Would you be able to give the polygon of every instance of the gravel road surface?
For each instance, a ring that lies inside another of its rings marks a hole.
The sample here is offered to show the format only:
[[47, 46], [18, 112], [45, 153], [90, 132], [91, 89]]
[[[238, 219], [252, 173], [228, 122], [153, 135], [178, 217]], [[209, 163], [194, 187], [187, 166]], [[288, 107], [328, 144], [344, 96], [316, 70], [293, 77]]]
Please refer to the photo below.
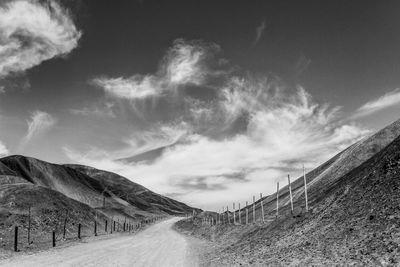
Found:
[[144, 266], [148, 267], [155, 266], [172, 266], [176, 267], [181, 266], [198, 266], [198, 262], [196, 258], [196, 253], [191, 253], [189, 246], [190, 241], [183, 236], [172, 229], [172, 225], [181, 218], [173, 218], [151, 226], [138, 234], [119, 236], [103, 240], [97, 240], [86, 243], [80, 243], [72, 246], [55, 248], [47, 251], [29, 255], [22, 255], [13, 257], [0, 262], [0, 266], [97, 266]]

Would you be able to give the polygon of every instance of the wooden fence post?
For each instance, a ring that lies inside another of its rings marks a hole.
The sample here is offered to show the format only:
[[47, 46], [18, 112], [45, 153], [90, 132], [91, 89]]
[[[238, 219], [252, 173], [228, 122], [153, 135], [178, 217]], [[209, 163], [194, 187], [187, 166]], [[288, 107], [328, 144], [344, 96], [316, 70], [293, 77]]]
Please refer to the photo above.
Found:
[[28, 240], [28, 245], [30, 245], [30, 239], [31, 223], [31, 206], [29, 206], [28, 215], [28, 238], [27, 236]]
[[239, 220], [239, 224], [241, 224], [241, 212], [240, 201], [238, 204], [238, 210], [239, 208], [238, 212]]
[[235, 210], [235, 204], [233, 201], [233, 224], [236, 224]]
[[95, 221], [94, 224], [94, 235], [97, 236], [97, 221]]
[[248, 224], [248, 201], [246, 201], [246, 224]]
[[288, 176], [288, 184], [290, 197], [291, 209], [291, 213], [293, 216], [294, 208], [293, 204], [292, 191], [290, 177], [289, 173]]
[[81, 225], [79, 222], [78, 227], [78, 239], [81, 239]]
[[17, 252], [18, 250], [18, 226], [15, 226], [14, 239], [14, 251]]
[[305, 171], [304, 164], [303, 165], [303, 173], [304, 183], [305, 197], [306, 207], [306, 211], [307, 213], [309, 209], [308, 204], [307, 188], [307, 184]]
[[279, 215], [279, 182], [277, 182], [277, 186], [276, 201], [277, 204], [276, 205], [276, 217], [280, 216]]
[[255, 206], [255, 197], [253, 194], [253, 223], [257, 222], [256, 221]]
[[52, 246], [55, 247], [56, 245], [56, 236], [55, 238], [56, 235], [54, 230], [52, 233]]
[[63, 230], [63, 239], [65, 239], [66, 235], [66, 227], [68, 214], [68, 210], [66, 210], [66, 213], [64, 221]]
[[261, 209], [262, 223], [264, 223], [264, 211], [263, 202], [262, 193], [260, 193], [260, 201]]

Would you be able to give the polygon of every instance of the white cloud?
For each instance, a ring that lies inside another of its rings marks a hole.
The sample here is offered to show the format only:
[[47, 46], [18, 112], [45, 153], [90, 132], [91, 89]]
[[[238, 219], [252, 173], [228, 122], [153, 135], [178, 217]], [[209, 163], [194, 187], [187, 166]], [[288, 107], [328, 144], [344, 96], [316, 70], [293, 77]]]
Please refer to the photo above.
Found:
[[366, 116], [371, 114], [396, 105], [400, 104], [400, 89], [398, 88], [378, 98], [368, 102], [356, 110], [356, 111], [353, 116], [353, 118], [357, 118]]
[[[197, 205], [203, 205], [208, 208], [234, 200], [232, 196], [236, 195], [241, 197], [260, 192], [271, 193], [276, 179], [285, 176], [288, 169], [295, 170], [300, 167], [300, 162], [313, 167], [327, 159], [347, 146], [364, 137], [369, 131], [352, 124], [343, 124], [339, 112], [340, 108], [314, 102], [311, 96], [300, 86], [292, 93], [276, 79], [268, 77], [254, 77], [247, 75], [235, 75], [225, 72], [224, 81], [213, 88], [214, 92], [212, 99], [196, 100], [182, 93], [177, 101], [169, 104], [178, 109], [178, 102], [187, 105], [175, 120], [156, 124], [146, 133], [135, 132], [127, 143], [129, 147], [110, 152], [94, 147], [86, 152], [80, 152], [70, 148], [65, 148], [65, 153], [71, 160], [118, 173], [163, 194], [178, 194], [178, 199]], [[113, 160], [129, 153], [134, 155], [170, 144], [159, 157], [150, 163], [129, 163]], [[242, 119], [245, 126], [236, 130], [236, 123]], [[206, 73], [210, 70], [203, 64], [200, 73]], [[200, 85], [208, 85], [204, 79]], [[230, 134], [225, 133], [231, 127]], [[214, 134], [209, 134], [212, 127]], [[196, 90], [202, 90], [201, 86]]]
[[27, 122], [28, 128], [27, 133], [23, 139], [21, 144], [23, 145], [29, 142], [34, 137], [42, 134], [48, 130], [53, 126], [56, 124], [57, 120], [51, 115], [45, 112], [41, 111], [35, 111], [31, 113], [30, 121], [29, 119]]
[[92, 80], [92, 83], [104, 89], [109, 95], [121, 98], [130, 99], [141, 99], [156, 95], [160, 93], [161, 89], [159, 86], [159, 81], [151, 76], [135, 75], [126, 79], [121, 77], [117, 78], [98, 77]]
[[[316, 103], [303, 87], [288, 88], [279, 79], [268, 76], [256, 76], [223, 70], [216, 75], [211, 74], [214, 62], [203, 58], [212, 59], [213, 50], [206, 47], [194, 49], [203, 53], [201, 57], [193, 56], [195, 52], [185, 53], [177, 52], [178, 56], [171, 56], [171, 52], [164, 59], [162, 67], [157, 73], [147, 75], [157, 86], [151, 87], [149, 95], [156, 95], [160, 98], [170, 100], [163, 103], [162, 119], [156, 123], [145, 120], [153, 126], [145, 131], [135, 131], [125, 143], [129, 147], [108, 151], [94, 147], [82, 152], [69, 148], [65, 148], [66, 155], [73, 161], [116, 172], [160, 193], [177, 195], [179, 199], [194, 205], [202, 205], [207, 208], [215, 207], [223, 203], [239, 200], [260, 192], [271, 193], [275, 187], [275, 181], [286, 176], [289, 170], [294, 172], [304, 163], [309, 167], [314, 167], [366, 135], [370, 132], [356, 125], [343, 122], [339, 107], [331, 107], [327, 104]], [[156, 160], [149, 162], [130, 163], [113, 160], [119, 158], [142, 153], [159, 147], [165, 147]], [[196, 83], [195, 90], [203, 91], [208, 87], [209, 95], [204, 98], [197, 98], [185, 91], [187, 81], [192, 81], [190, 88]], [[181, 56], [187, 60], [176, 60], [176, 62], [186, 62], [177, 68], [178, 77], [170, 78], [168, 68], [181, 63], [169, 64]], [[177, 81], [182, 90], [177, 93], [177, 88], [172, 81]], [[171, 109], [174, 116], [165, 116]], [[175, 45], [170, 51], [180, 51]], [[136, 101], [131, 108], [138, 108]], [[166, 84], [166, 89], [158, 84]]]
[[155, 74], [148, 74], [146, 75], [136, 74], [128, 78], [119, 77], [115, 78], [104, 77], [97, 77], [90, 82], [103, 89], [108, 94], [115, 97], [132, 100], [140, 100], [152, 97], [158, 97], [169, 92], [176, 92], [179, 86], [188, 84], [199, 85], [203, 82], [207, 75], [214, 75], [219, 72], [209, 73], [204, 63], [214, 50], [218, 50], [218, 46], [214, 45], [204, 45], [199, 42], [187, 42], [180, 39], [175, 41], [173, 46], [168, 50], [166, 55], [162, 61], [158, 70]]
[[[206, 57], [208, 52], [212, 47], [202, 46], [197, 43], [189, 43], [182, 40], [176, 40], [173, 47], [169, 50], [165, 59], [165, 63], [162, 67], [164, 72], [165, 77], [171, 84], [175, 85], [192, 83], [198, 85], [202, 83], [206, 76], [207, 72], [202, 63]], [[213, 45], [213, 49], [217, 49], [219, 48]]]
[[54, 57], [66, 55], [76, 47], [81, 34], [76, 28], [72, 20], [67, 11], [60, 6], [56, 1], [49, 1], [48, 4], [42, 4], [38, 1], [22, 0], [9, 1], [4, 4], [0, 5], [0, 78], [8, 75], [14, 73], [22, 72], [39, 64], [44, 61]]

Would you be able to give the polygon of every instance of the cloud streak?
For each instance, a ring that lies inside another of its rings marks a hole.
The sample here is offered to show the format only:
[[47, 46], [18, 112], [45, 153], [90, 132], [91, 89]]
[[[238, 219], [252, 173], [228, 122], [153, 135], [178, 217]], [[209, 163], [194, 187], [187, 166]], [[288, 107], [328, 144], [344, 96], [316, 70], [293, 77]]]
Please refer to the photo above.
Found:
[[159, 97], [169, 92], [176, 92], [180, 86], [191, 84], [192, 85], [199, 85], [203, 83], [207, 76], [212, 74], [204, 67], [205, 61], [211, 56], [212, 52], [219, 49], [217, 45], [206, 45], [198, 41], [186, 42], [178, 38], [167, 52], [160, 65], [158, 71], [154, 74], [146, 74], [148, 75], [136, 74], [127, 78], [121, 77], [111, 78], [106, 76], [94, 78], [91, 83], [103, 89], [109, 96], [131, 100], [139, 100], [154, 97]]
[[25, 136], [22, 140], [22, 145], [24, 145], [28, 143], [31, 139], [44, 133], [50, 129], [51, 127], [55, 125], [57, 121], [54, 117], [47, 113], [42, 111], [35, 111], [31, 113], [31, 117], [30, 118], [27, 122], [28, 128], [27, 132]]
[[56, 1], [50, 1], [46, 4], [42, 4], [38, 1], [21, 0], [9, 1], [4, 4], [0, 5], [0, 78], [13, 74], [23, 72], [39, 64], [44, 61], [55, 57], [64, 56], [71, 52], [76, 47], [81, 36], [81, 32], [77, 29], [67, 11], [60, 6]]
[[353, 118], [358, 118], [370, 115], [371, 114], [378, 112], [384, 109], [392, 107], [399, 104], [400, 102], [400, 89], [398, 88], [378, 98], [368, 102], [356, 110], [356, 111], [353, 116]]
[[256, 34], [255, 39], [253, 44], [256, 45], [260, 40], [266, 28], [266, 24], [264, 20], [256, 29]]

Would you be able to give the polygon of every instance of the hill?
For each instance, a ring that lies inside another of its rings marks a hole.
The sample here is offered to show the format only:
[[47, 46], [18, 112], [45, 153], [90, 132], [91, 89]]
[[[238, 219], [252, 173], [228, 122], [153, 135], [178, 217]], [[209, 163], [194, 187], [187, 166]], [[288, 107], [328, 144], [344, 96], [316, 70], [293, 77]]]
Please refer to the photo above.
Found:
[[32, 228], [37, 237], [47, 231], [48, 238], [50, 229], [60, 232], [60, 227], [67, 215], [69, 223], [66, 230], [77, 233], [76, 224], [81, 223], [84, 229], [93, 233], [93, 225], [95, 221], [104, 229], [105, 220], [113, 220], [121, 223], [128, 221], [134, 223], [158, 216], [177, 215], [183, 215], [187, 213], [192, 213], [193, 208], [185, 204], [153, 192], [142, 186], [116, 174], [81, 165], [59, 165], [24, 156], [16, 155], [0, 158], [0, 223], [2, 227], [0, 233], [0, 245], [11, 249], [10, 240], [14, 226], [21, 226], [21, 233], [26, 234], [29, 208], [31, 209]]
[[[341, 177], [360, 165], [383, 149], [400, 135], [400, 120], [398, 120], [374, 134], [352, 145], [336, 155], [329, 160], [306, 174], [309, 206], [312, 208], [317, 201], [327, 192], [336, 186]], [[295, 209], [295, 213], [305, 212], [304, 180], [303, 177], [299, 177], [292, 182], [292, 192]], [[290, 198], [288, 185], [279, 190], [280, 214], [286, 214], [290, 213]], [[275, 216], [276, 212], [276, 193], [263, 198], [263, 202], [266, 215]], [[261, 215], [261, 200], [256, 201], [256, 219], [260, 221]], [[249, 217], [252, 218], [253, 209], [249, 207]]]
[[[256, 265], [260, 266], [275, 265], [325, 266], [329, 265], [384, 266], [400, 264], [400, 137], [399, 120], [374, 135], [357, 143], [340, 153], [324, 164], [309, 173], [311, 190], [310, 212], [290, 216], [289, 205], [282, 207], [284, 214], [278, 218], [263, 224], [259, 223], [246, 226], [207, 226], [183, 222], [177, 225], [178, 229], [213, 240], [218, 244], [216, 252], [210, 255], [211, 266], [226, 265]], [[303, 201], [297, 193], [295, 205], [300, 206]], [[267, 214], [275, 213], [269, 203]]]

